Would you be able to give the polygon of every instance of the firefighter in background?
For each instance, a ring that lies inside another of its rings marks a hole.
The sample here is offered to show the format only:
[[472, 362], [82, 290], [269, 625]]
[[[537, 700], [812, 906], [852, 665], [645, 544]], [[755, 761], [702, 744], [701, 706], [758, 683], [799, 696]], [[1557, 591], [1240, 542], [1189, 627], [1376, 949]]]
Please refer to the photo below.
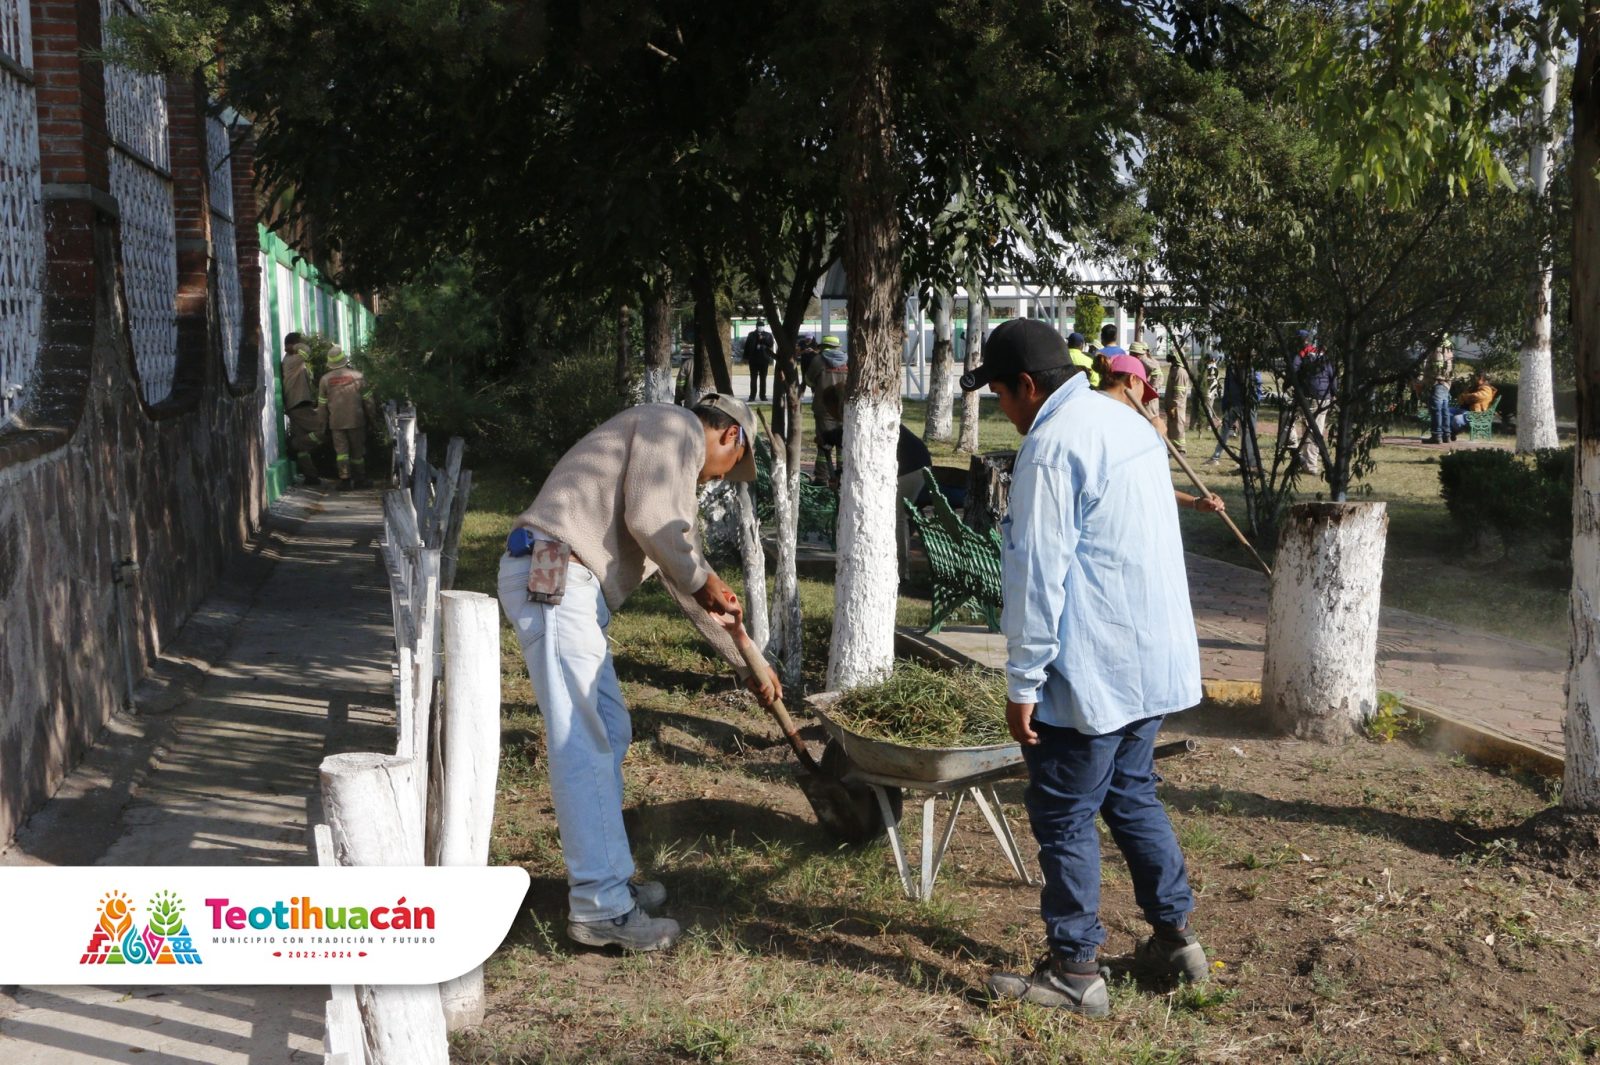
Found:
[[305, 359], [306, 344], [302, 333], [290, 332], [284, 339], [284, 355], [281, 365], [284, 405], [289, 423], [289, 446], [305, 484], [314, 486], [321, 483], [312, 453], [327, 433], [325, 412], [318, 404], [317, 394], [313, 388], [311, 375]]
[[320, 410], [326, 410], [327, 424], [332, 436], [341, 489], [369, 486], [364, 465], [367, 426], [377, 424], [377, 412], [366, 386], [364, 375], [349, 364], [347, 355], [335, 344], [328, 351], [327, 368], [319, 384]]

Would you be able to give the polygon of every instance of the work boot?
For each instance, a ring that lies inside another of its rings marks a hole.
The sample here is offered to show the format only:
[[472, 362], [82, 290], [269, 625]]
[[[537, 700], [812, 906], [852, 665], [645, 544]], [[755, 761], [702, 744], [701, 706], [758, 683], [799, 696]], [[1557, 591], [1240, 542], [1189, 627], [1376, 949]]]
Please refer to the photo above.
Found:
[[1211, 974], [1205, 953], [1196, 936], [1189, 928], [1175, 929], [1168, 926], [1156, 926], [1154, 934], [1139, 943], [1134, 955], [1134, 968], [1150, 976], [1198, 983], [1206, 981]]
[[628, 888], [638, 906], [653, 915], [664, 906], [667, 898], [666, 888], [661, 883], [654, 881], [629, 882]]
[[1006, 972], [992, 974], [986, 983], [994, 998], [1014, 999], [1095, 1017], [1104, 1017], [1110, 1013], [1108, 990], [1096, 962], [1070, 962], [1052, 957], [1041, 959], [1030, 976]]
[[672, 919], [651, 917], [637, 904], [630, 912], [617, 918], [592, 922], [580, 922], [570, 921], [567, 927], [568, 937], [578, 943], [593, 947], [617, 946], [627, 951], [654, 951], [672, 946], [680, 935], [680, 926]]

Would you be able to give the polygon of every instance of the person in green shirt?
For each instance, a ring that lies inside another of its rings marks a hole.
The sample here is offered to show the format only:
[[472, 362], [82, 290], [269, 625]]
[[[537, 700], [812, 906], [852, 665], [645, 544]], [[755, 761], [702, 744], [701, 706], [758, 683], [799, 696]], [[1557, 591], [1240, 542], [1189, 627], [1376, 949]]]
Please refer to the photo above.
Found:
[[1094, 366], [1094, 359], [1084, 351], [1085, 339], [1081, 333], [1073, 332], [1068, 336], [1068, 355], [1073, 365], [1082, 366], [1087, 372], [1091, 388], [1098, 389], [1100, 386], [1101, 376]]

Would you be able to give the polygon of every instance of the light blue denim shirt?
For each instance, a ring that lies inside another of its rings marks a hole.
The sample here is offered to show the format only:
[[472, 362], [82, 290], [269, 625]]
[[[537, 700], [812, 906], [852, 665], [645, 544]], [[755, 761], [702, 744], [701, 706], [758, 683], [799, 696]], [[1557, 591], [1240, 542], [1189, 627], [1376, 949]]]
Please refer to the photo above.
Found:
[[1009, 698], [1020, 703], [1034, 702], [1036, 721], [1093, 735], [1108, 733], [1137, 720], [1197, 705], [1202, 695], [1197, 638], [1190, 604], [1175, 498], [1164, 446], [1151, 424], [1123, 403], [1090, 389], [1086, 375], [1078, 374], [1052, 394], [1039, 411], [1017, 454], [1003, 534], [1004, 601], [1001, 622], [1008, 646], [1007, 677]]

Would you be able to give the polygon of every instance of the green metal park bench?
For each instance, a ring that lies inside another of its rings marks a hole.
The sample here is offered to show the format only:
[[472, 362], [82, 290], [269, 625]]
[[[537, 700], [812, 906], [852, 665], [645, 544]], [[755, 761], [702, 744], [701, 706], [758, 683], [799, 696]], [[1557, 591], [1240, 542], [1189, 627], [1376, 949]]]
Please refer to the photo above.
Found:
[[1497, 394], [1486, 409], [1480, 412], [1464, 412], [1468, 430], [1468, 439], [1473, 440], [1491, 440], [1493, 435], [1493, 427], [1497, 410], [1501, 397]]
[[[825, 485], [815, 484], [802, 476], [801, 481], [799, 518], [797, 532], [801, 539], [814, 538], [824, 540], [831, 549], [836, 549], [839, 496], [835, 490]], [[771, 445], [764, 439], [758, 439], [756, 451], [757, 477], [754, 486], [756, 512], [760, 521], [769, 523], [774, 517], [774, 496], [772, 478], [773, 457]]]
[[970, 609], [980, 614], [991, 631], [999, 631], [999, 615], [1002, 596], [1001, 543], [996, 532], [980, 533], [963, 523], [938, 488], [932, 471], [924, 468], [924, 476], [933, 496], [932, 515], [927, 517], [911, 501], [901, 500], [929, 558], [932, 583], [932, 611], [928, 634], [935, 634], [958, 612]]

